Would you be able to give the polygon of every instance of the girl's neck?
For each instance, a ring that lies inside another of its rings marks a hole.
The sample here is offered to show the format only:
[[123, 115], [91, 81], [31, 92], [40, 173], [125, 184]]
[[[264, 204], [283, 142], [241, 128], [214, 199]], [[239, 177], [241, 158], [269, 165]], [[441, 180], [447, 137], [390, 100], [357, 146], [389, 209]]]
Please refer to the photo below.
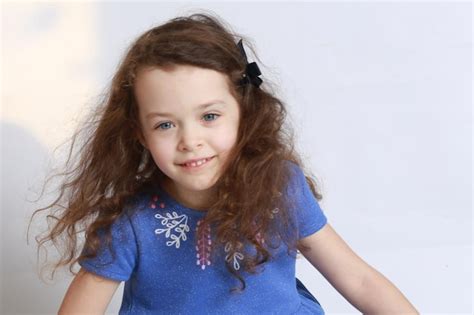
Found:
[[209, 201], [212, 194], [212, 188], [204, 191], [198, 191], [186, 190], [180, 187], [179, 188], [168, 178], [164, 178], [160, 185], [162, 189], [176, 201], [185, 207], [195, 210], [202, 211], [207, 211], [209, 207]]

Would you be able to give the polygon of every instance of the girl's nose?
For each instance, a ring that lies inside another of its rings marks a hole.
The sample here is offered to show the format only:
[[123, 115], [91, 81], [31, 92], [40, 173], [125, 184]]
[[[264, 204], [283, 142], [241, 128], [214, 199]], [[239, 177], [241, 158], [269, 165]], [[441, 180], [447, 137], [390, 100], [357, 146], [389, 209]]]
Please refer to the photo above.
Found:
[[181, 151], [192, 151], [202, 146], [202, 137], [198, 134], [196, 130], [191, 130], [190, 128], [184, 129], [183, 127], [182, 132], [179, 140], [178, 149]]
[[193, 151], [201, 147], [202, 145], [202, 143], [200, 142], [180, 142], [179, 146], [179, 150], [182, 151]]

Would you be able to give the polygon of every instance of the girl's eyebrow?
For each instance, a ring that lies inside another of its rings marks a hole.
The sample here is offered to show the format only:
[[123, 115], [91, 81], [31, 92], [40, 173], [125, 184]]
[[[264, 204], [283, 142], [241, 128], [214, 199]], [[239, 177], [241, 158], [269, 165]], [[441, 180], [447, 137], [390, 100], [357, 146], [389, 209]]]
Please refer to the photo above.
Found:
[[[214, 101], [207, 102], [198, 106], [194, 109], [196, 111], [204, 109], [213, 105], [225, 105], [225, 102], [221, 100], [212, 100]], [[171, 113], [159, 112], [151, 112], [146, 115], [146, 118], [151, 118], [156, 116], [167, 117], [173, 117], [173, 114]]]

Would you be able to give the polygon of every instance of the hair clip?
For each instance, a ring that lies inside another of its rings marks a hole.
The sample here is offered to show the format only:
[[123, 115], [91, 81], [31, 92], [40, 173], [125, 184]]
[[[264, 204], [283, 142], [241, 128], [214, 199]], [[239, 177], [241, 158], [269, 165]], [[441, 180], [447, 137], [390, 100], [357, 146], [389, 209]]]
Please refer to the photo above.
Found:
[[242, 84], [240, 85], [251, 83], [258, 88], [261, 84], [263, 82], [261, 78], [260, 79], [261, 72], [256, 62], [249, 63], [243, 46], [242, 39], [240, 39], [237, 45], [239, 48], [241, 54], [244, 58], [246, 63], [246, 67], [245, 72], [242, 76], [243, 76], [240, 82]]

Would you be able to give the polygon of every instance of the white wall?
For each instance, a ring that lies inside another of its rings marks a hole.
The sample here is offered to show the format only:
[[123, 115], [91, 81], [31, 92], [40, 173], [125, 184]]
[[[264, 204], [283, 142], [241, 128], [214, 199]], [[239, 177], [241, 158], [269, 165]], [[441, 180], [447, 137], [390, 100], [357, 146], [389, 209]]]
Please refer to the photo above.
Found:
[[[472, 64], [471, 3], [397, 2], [374, 2], [260, 3], [138, 3], [81, 2], [71, 3], [2, 3], [2, 88], [1, 135], [2, 147], [1, 254], [2, 314], [48, 314], [56, 312], [71, 279], [65, 272], [48, 285], [40, 282], [36, 273], [36, 250], [33, 238], [26, 245], [26, 228], [36, 204], [26, 201], [37, 196], [45, 173], [60, 160], [52, 150], [68, 138], [81, 116], [108, 84], [127, 45], [138, 35], [152, 26], [199, 8], [212, 10], [234, 26], [235, 30], [252, 38], [263, 63], [259, 65], [264, 76], [282, 86], [281, 95], [288, 105], [299, 139], [298, 145], [314, 173], [321, 180], [324, 199], [321, 204], [331, 224], [359, 256], [389, 278], [422, 313], [466, 314], [472, 311], [472, 111]], [[328, 314], [357, 312], [305, 259], [298, 259], [297, 275], [318, 299]], [[118, 313], [123, 288], [121, 284], [109, 308], [110, 313]]]

